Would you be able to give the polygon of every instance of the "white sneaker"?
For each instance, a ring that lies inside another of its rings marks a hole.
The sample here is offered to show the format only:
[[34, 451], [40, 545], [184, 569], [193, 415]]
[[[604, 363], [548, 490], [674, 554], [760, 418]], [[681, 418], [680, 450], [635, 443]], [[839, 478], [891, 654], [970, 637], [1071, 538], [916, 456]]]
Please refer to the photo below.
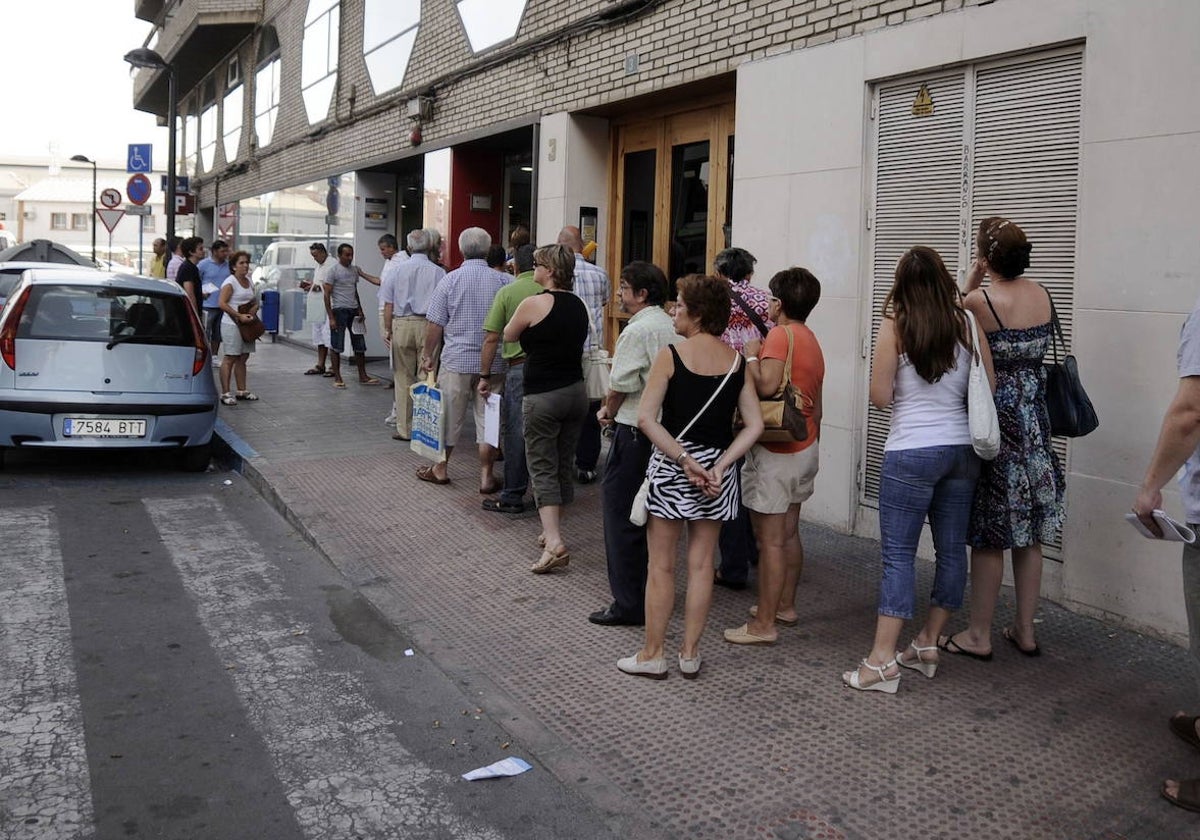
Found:
[[396, 415], [394, 411], [386, 417], [384, 421], [384, 425], [392, 426], [396, 426]]

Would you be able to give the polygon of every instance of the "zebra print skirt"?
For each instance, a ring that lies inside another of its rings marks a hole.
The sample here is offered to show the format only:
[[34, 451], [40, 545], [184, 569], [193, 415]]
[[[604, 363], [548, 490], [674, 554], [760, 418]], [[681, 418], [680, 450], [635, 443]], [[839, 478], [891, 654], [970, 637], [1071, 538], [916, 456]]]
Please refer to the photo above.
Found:
[[[740, 490], [738, 470], [732, 466], [723, 474], [721, 492], [716, 498], [710, 498], [689, 481], [683, 469], [656, 449], [651, 461], [651, 470], [658, 463], [651, 480], [647, 502], [647, 512], [662, 519], [677, 520], [731, 520], [737, 517], [740, 505]], [[711, 468], [724, 450], [700, 446], [687, 441], [680, 441], [689, 454], [706, 468]]]

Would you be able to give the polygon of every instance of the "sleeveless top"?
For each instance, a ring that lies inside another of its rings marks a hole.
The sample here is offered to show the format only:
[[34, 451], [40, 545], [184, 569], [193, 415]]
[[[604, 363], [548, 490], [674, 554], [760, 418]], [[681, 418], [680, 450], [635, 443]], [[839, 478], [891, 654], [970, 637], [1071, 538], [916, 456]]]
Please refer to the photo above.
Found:
[[927, 382], [919, 375], [906, 354], [901, 354], [895, 378], [890, 432], [884, 447], [886, 451], [953, 445], [968, 445], [972, 443], [968, 422], [966, 399], [971, 359], [970, 349], [956, 342], [955, 366], [934, 383]]
[[518, 339], [526, 356], [524, 390], [526, 395], [549, 392], [583, 381], [582, 364], [583, 347], [588, 335], [588, 312], [586, 306], [579, 297], [569, 291], [550, 290], [540, 293], [553, 295], [552, 308], [540, 322], [527, 327]]
[[[717, 375], [702, 375], [694, 373], [684, 365], [674, 345], [669, 345], [674, 364], [674, 372], [669, 381], [663, 401], [661, 423], [671, 435], [678, 438], [680, 434], [725, 378], [725, 371]], [[745, 360], [739, 357], [737, 367], [717, 396], [687, 432], [686, 439], [694, 443], [723, 450], [733, 441], [733, 417], [745, 376]]]

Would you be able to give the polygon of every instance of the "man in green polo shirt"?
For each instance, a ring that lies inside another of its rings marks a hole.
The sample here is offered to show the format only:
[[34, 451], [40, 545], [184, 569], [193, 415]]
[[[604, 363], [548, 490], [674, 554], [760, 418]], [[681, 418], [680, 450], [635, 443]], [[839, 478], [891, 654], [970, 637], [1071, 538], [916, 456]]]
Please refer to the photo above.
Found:
[[[523, 512], [525, 495], [529, 482], [523, 431], [522, 404], [524, 392], [524, 352], [518, 342], [503, 342], [502, 358], [508, 363], [502, 401], [503, 423], [504, 481], [499, 497], [483, 499], [483, 510], [514, 514]], [[524, 245], [516, 250], [513, 259], [517, 273], [515, 280], [500, 289], [484, 322], [485, 337], [481, 353], [481, 371], [490, 371], [505, 326], [523, 299], [544, 291], [534, 280], [534, 249], [532, 245]], [[486, 397], [490, 391], [487, 377], [480, 377], [478, 388], [480, 394]]]

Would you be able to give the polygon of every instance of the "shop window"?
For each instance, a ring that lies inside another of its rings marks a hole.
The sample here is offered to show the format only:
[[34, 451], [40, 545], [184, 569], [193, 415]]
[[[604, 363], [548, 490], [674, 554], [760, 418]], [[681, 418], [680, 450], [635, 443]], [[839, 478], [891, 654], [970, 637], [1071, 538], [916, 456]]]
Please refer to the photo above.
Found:
[[365, 0], [363, 49], [365, 60], [374, 90], [377, 95], [399, 87], [403, 82], [416, 38], [421, 15], [421, 0]]
[[340, 13], [339, 0], [309, 0], [303, 39], [301, 73], [302, 96], [309, 123], [314, 124], [328, 118], [333, 93], [336, 85], [339, 49]]
[[278, 38], [274, 26], [265, 26], [261, 34], [256, 66], [254, 100], [255, 128], [259, 148], [270, 145], [279, 109], [281, 87], [280, 82], [281, 58]]
[[215, 161], [216, 142], [218, 133], [217, 116], [216, 79], [210, 77], [202, 86], [202, 110], [200, 114], [199, 137], [199, 159], [204, 172], [211, 171]]
[[473, 52], [479, 52], [504, 41], [512, 39], [517, 33], [523, 13], [527, 4], [526, 0], [458, 0], [456, 5]]
[[85, 231], [89, 229], [89, 221], [88, 214], [82, 213], [73, 213], [71, 216], [71, 229], [75, 231]]
[[51, 230], [68, 230], [68, 214], [64, 213], [51, 213]]
[[223, 148], [226, 161], [232, 161], [237, 158], [239, 149], [243, 119], [244, 97], [244, 86], [240, 84], [227, 91], [223, 100]]

